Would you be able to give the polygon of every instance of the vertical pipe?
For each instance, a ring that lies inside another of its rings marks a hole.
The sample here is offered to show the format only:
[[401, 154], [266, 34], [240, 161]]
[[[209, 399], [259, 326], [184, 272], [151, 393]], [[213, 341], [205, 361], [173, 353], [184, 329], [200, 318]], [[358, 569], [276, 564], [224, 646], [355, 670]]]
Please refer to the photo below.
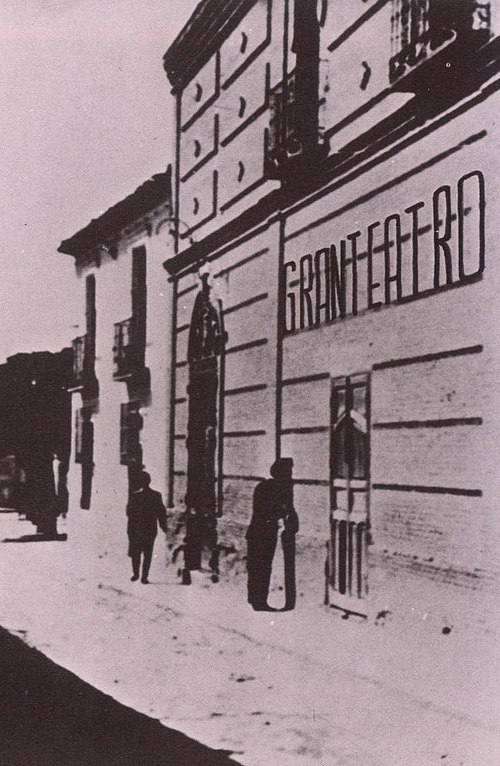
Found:
[[176, 276], [173, 281], [172, 302], [171, 352], [170, 408], [169, 409], [170, 416], [169, 429], [169, 449], [168, 472], [168, 507], [174, 507], [174, 471], [175, 449], [175, 408], [176, 386], [176, 337], [178, 280]]
[[218, 422], [218, 438], [217, 471], [217, 516], [223, 516], [224, 486], [224, 410], [225, 402], [224, 398], [225, 386], [225, 351], [226, 339], [222, 301], [218, 300], [219, 307], [220, 327], [222, 342], [219, 364], [219, 373]]
[[182, 92], [177, 93], [176, 108], [176, 125], [175, 148], [175, 178], [174, 183], [175, 187], [174, 216], [174, 249], [176, 254], [179, 252], [179, 241], [180, 205], [179, 201], [180, 181], [180, 146], [181, 124], [181, 104]]
[[285, 315], [285, 291], [286, 287], [285, 282], [284, 266], [285, 248], [285, 232], [286, 220], [284, 214], [280, 214], [278, 223], [279, 227], [279, 247], [278, 270], [277, 307], [276, 352], [276, 370], [275, 393], [275, 456], [278, 460], [281, 456], [282, 405], [283, 352], [283, 342]]

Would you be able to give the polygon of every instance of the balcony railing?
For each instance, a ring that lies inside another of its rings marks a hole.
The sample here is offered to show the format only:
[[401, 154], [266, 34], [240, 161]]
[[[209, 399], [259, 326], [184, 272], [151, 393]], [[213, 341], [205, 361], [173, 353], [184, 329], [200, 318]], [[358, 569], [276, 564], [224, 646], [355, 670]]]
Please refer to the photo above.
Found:
[[120, 461], [121, 465], [125, 465], [134, 466], [140, 468], [142, 464], [142, 449], [140, 441], [140, 432], [143, 426], [143, 420], [140, 414], [140, 403], [136, 401], [121, 403], [120, 424]]
[[296, 116], [296, 102], [295, 71], [289, 74], [286, 86], [282, 81], [271, 91], [269, 104], [270, 112], [270, 118], [266, 151], [266, 168], [268, 176], [272, 178], [280, 178], [280, 169], [284, 164], [303, 153], [303, 145], [300, 139]]
[[[440, 53], [459, 40], [462, 53], [467, 47], [481, 45], [489, 39], [491, 22], [490, 2], [485, 0], [399, 0], [392, 0], [392, 19], [391, 42], [392, 54], [389, 65], [389, 76], [392, 84], [400, 83], [409, 75], [414, 76], [426, 62], [433, 60], [438, 61]], [[428, 79], [427, 74], [423, 79]]]
[[73, 370], [71, 388], [82, 388], [85, 381], [85, 357], [86, 335], [75, 338], [72, 342], [73, 356]]
[[301, 174], [305, 171], [305, 176], [326, 154], [327, 147], [318, 123], [319, 99], [310, 96], [318, 91], [318, 64], [314, 68], [310, 67], [310, 71], [305, 67], [297, 68], [288, 75], [287, 80], [279, 83], [271, 90], [269, 98], [269, 112], [270, 116], [265, 151], [265, 171], [268, 178], [281, 180], [286, 176]]
[[117, 380], [129, 378], [144, 371], [144, 340], [139, 323], [133, 316], [114, 325], [114, 335], [113, 358], [114, 366], [113, 377]]

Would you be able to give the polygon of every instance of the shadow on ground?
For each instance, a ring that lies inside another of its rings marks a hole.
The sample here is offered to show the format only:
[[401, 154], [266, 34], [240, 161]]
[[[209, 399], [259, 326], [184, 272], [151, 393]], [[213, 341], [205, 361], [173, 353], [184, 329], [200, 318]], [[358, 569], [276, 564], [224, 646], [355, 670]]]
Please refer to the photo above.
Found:
[[53, 663], [38, 651], [27, 646], [23, 641], [0, 628], [0, 765], [5, 766], [150, 766], [228, 766], [238, 764], [224, 751], [214, 751], [180, 733], [162, 726], [159, 722], [124, 706], [82, 681], [76, 676]]
[[4, 538], [1, 543], [17, 543], [40, 542], [67, 541], [67, 534], [63, 533], [64, 534], [48, 535], [36, 534], [32, 534], [24, 535], [18, 538]]

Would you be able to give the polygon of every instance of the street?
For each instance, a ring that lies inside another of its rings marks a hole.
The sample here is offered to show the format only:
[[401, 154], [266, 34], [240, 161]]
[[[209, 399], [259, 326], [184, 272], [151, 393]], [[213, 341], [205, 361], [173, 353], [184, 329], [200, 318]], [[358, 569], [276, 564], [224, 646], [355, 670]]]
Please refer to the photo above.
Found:
[[[31, 525], [13, 514], [0, 513], [0, 624], [77, 677], [58, 671], [54, 681], [60, 713], [52, 709], [50, 694], [45, 695], [48, 707], [40, 718], [31, 716], [31, 709], [10, 713], [7, 742], [15, 756], [14, 742], [52, 744], [55, 752], [46, 760], [34, 760], [21, 748], [19, 757], [5, 760], [1, 766], [67, 766], [100, 763], [98, 753], [92, 762], [92, 747], [115, 753], [115, 762], [106, 755], [105, 764], [166, 763], [197, 765], [232, 761], [183, 758], [182, 744], [198, 741], [246, 766], [429, 766], [496, 766], [500, 761], [500, 741], [497, 688], [500, 675], [495, 636], [487, 640], [453, 630], [446, 634], [419, 623], [401, 627], [388, 618], [370, 623], [345, 619], [317, 604], [305, 604], [299, 597], [296, 609], [288, 612], [253, 612], [246, 602], [244, 570], [239, 576], [239, 588], [222, 582], [214, 586], [204, 572], [188, 587], [180, 584], [163, 539], [157, 540], [149, 584], [131, 583], [125, 542], [97, 543], [93, 514], [70, 515], [59, 526], [59, 540], [33, 541]], [[139, 729], [149, 744], [144, 757], [133, 759], [128, 744]], [[47, 722], [65, 721], [61, 740], [47, 735]], [[173, 741], [182, 755], [170, 761], [153, 760], [160, 751], [166, 759]], [[72, 761], [57, 748], [68, 744], [68, 735], [79, 760]], [[113, 725], [106, 724], [106, 741], [97, 736], [93, 724], [111, 720]], [[22, 664], [25, 683], [35, 683], [28, 664]], [[8, 705], [22, 705], [18, 687]], [[427, 657], [425, 673], [415, 655]], [[172, 734], [172, 729], [183, 732], [190, 740]], [[79, 721], [75, 735], [71, 731], [75, 718]], [[74, 690], [85, 689], [83, 700]], [[96, 694], [97, 708], [89, 702]]]
[[222, 753], [217, 754], [180, 733], [166, 728], [156, 721], [126, 707], [82, 681], [73, 674], [51, 662], [38, 651], [29, 647], [20, 639], [0, 628], [0, 726], [2, 733], [0, 740], [0, 764], [4, 766], [133, 766], [140, 763], [146, 766], [226, 766], [237, 763]]

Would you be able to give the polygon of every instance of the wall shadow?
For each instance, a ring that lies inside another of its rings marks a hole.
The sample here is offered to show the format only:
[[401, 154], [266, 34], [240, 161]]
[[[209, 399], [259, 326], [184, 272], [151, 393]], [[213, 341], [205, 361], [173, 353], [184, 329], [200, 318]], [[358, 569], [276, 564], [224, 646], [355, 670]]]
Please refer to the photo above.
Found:
[[68, 535], [64, 533], [62, 534], [50, 535], [36, 534], [32, 534], [24, 535], [18, 538], [4, 538], [1, 543], [19, 543], [42, 542], [65, 541], [67, 540]]
[[0, 628], [0, 698], [3, 703], [0, 707], [0, 725], [3, 736], [0, 741], [0, 763], [15, 766], [34, 764], [40, 766], [155, 766], [239, 766], [237, 762], [229, 758], [227, 751], [215, 751], [174, 730], [168, 729], [155, 720], [126, 707], [82, 681], [75, 675], [53, 663], [37, 650], [29, 647], [20, 639]]

